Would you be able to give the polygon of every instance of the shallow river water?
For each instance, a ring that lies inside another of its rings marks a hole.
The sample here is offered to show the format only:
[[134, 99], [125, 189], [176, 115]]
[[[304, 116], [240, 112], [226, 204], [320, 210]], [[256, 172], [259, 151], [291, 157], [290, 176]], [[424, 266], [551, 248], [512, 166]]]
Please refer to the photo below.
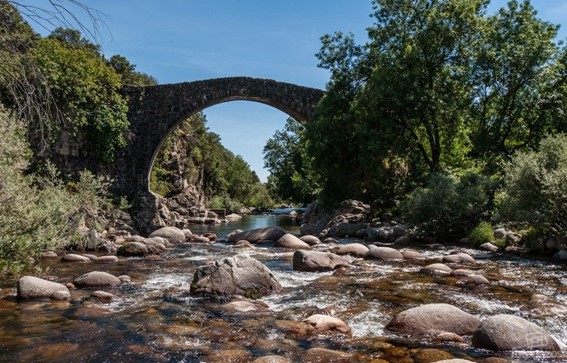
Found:
[[[222, 242], [211, 244], [179, 244], [157, 259], [122, 258], [116, 263], [67, 264], [56, 261], [44, 261], [41, 265], [49, 279], [65, 283], [86, 272], [97, 270], [131, 277], [133, 282], [108, 291], [120, 297], [108, 305], [88, 300], [89, 291], [73, 290], [70, 302], [18, 302], [15, 297], [15, 282], [3, 281], [0, 286], [0, 362], [247, 362], [266, 355], [281, 355], [294, 362], [315, 362], [307, 352], [311, 348], [325, 348], [348, 353], [347, 362], [430, 362], [443, 358], [456, 357], [480, 362], [489, 357], [499, 357], [518, 362], [567, 362], [567, 267], [554, 265], [543, 259], [530, 259], [466, 249], [461, 250], [475, 257], [478, 264], [466, 267], [486, 277], [492, 283], [487, 286], [470, 286], [453, 277], [434, 277], [419, 274], [420, 267], [430, 263], [371, 261], [351, 258], [353, 267], [344, 274], [296, 272], [292, 270], [292, 251], [265, 246], [245, 250]], [[562, 351], [557, 353], [531, 352], [497, 353], [471, 348], [470, 337], [463, 343], [436, 343], [432, 341], [411, 339], [384, 331], [384, 327], [396, 313], [415, 306], [436, 302], [450, 303], [480, 318], [502, 313], [519, 315], [545, 328], [561, 346]], [[261, 261], [271, 269], [284, 288], [283, 294], [261, 298], [267, 309], [240, 311], [226, 308], [224, 299], [208, 299], [191, 295], [189, 289], [196, 268], [211, 261], [239, 253], [245, 253]], [[352, 328], [352, 336], [337, 335], [306, 338], [292, 335], [281, 321], [300, 321], [315, 313], [330, 314], [345, 321]], [[236, 228], [248, 229], [277, 224], [295, 233], [298, 225], [285, 217], [258, 216], [245, 218], [240, 222], [217, 227], [215, 231], [221, 238]], [[449, 253], [457, 247], [411, 245], [433, 260]], [[193, 232], [202, 232], [214, 227], [194, 226]], [[539, 294], [546, 297], [543, 302], [532, 297]], [[343, 238], [340, 243], [354, 242]], [[322, 250], [334, 246], [320, 246]]]

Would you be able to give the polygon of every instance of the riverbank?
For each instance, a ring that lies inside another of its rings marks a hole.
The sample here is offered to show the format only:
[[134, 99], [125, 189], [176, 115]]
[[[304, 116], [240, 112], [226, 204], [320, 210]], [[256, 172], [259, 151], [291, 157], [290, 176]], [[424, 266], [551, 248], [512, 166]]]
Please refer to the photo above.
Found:
[[[244, 249], [237, 244], [218, 241], [214, 243], [174, 243], [159, 255], [153, 254], [146, 257], [123, 257], [103, 262], [91, 255], [88, 262], [62, 262], [60, 258], [42, 260], [39, 265], [46, 273], [45, 278], [65, 284], [72, 283], [81, 275], [96, 270], [103, 271], [115, 276], [128, 275], [132, 281], [100, 289], [114, 296], [104, 302], [92, 296], [95, 289], [70, 288], [70, 299], [56, 302], [50, 300], [18, 301], [14, 285], [3, 285], [0, 291], [1, 346], [4, 360], [73, 362], [106, 360], [140, 362], [152, 361], [175, 362], [224, 361], [245, 362], [271, 355], [277, 355], [293, 362], [331, 361], [352, 362], [427, 362], [454, 357], [479, 362], [559, 362], [566, 359], [565, 350], [556, 352], [529, 351], [493, 352], [472, 347], [470, 334], [462, 336], [462, 341], [438, 340], [426, 335], [411, 336], [386, 330], [386, 326], [398, 313], [411, 308], [433, 303], [449, 303], [482, 320], [498, 314], [510, 314], [522, 317], [548, 331], [564, 350], [567, 339], [567, 329], [564, 323], [567, 313], [567, 272], [564, 266], [552, 264], [549, 260], [520, 258], [516, 255], [490, 252], [450, 245], [405, 244], [391, 247], [403, 253], [414, 250], [425, 259], [366, 259], [346, 254], [350, 267], [326, 272], [305, 272], [294, 270], [293, 250], [274, 247], [273, 243], [263, 242]], [[282, 286], [282, 292], [248, 303], [234, 303], [244, 299], [237, 297], [208, 298], [190, 292], [196, 270], [220, 259], [243, 253], [265, 264]], [[333, 331], [307, 334], [299, 329], [303, 320], [318, 314], [335, 317], [350, 327], [351, 335]], [[359, 239], [338, 238], [310, 247], [317, 252], [333, 252], [356, 243], [367, 246], [371, 244]], [[424, 274], [422, 268], [443, 261], [452, 271], [469, 270], [469, 276], [456, 274]], [[455, 252], [466, 253], [475, 261], [468, 263], [453, 258]], [[471, 276], [484, 276], [488, 283], [477, 283]]]

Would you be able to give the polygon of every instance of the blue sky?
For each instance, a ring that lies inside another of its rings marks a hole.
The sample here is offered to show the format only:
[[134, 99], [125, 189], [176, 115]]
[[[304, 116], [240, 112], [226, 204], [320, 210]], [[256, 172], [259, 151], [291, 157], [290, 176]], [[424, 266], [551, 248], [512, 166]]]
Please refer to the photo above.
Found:
[[[367, 27], [371, 24], [371, 0], [111, 0], [84, 0], [86, 4], [107, 15], [108, 32], [102, 31], [102, 47], [105, 55], [121, 54], [137, 65], [137, 70], [153, 75], [162, 84], [232, 76], [245, 76], [266, 78], [324, 89], [329, 79], [328, 71], [317, 68], [316, 54], [320, 47], [320, 36], [336, 31], [353, 32], [360, 43], [365, 40]], [[240, 154], [257, 173], [262, 181], [266, 181], [267, 173], [263, 168], [262, 149], [268, 138], [284, 125], [287, 115], [271, 107], [253, 102], [236, 101], [217, 105], [206, 110], [209, 128], [220, 135], [224, 145], [236, 154]], [[564, 27], [560, 32], [560, 38], [567, 38], [567, 0], [532, 0], [541, 18]], [[493, 0], [489, 12], [507, 4], [505, 0]], [[30, 0], [25, 2], [45, 7], [46, 0]]]

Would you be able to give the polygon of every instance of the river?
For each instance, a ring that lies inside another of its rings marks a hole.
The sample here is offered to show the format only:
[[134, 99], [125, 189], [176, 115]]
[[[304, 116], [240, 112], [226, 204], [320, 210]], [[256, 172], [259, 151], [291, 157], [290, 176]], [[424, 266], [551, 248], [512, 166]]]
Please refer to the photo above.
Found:
[[[266, 246], [242, 250], [226, 243], [177, 245], [158, 259], [124, 258], [113, 264], [73, 264], [47, 260], [38, 265], [48, 278], [65, 283], [86, 272], [100, 270], [117, 275], [128, 274], [133, 282], [108, 291], [120, 297], [109, 304], [88, 300], [90, 291], [72, 290], [72, 300], [68, 302], [21, 302], [15, 299], [14, 282], [0, 283], [0, 362], [244, 362], [268, 355], [283, 355], [293, 362], [309, 362], [308, 351], [312, 348], [326, 348], [347, 353], [349, 362], [431, 362], [434, 357], [458, 357], [480, 362], [487, 357], [499, 357], [520, 362], [567, 362], [567, 268], [539, 260], [467, 249], [463, 251], [475, 257], [478, 263], [470, 268], [491, 280], [489, 286], [468, 286], [451, 277], [435, 277], [419, 274], [419, 268], [427, 263], [387, 262], [351, 259], [354, 267], [345, 274], [295, 272], [292, 268], [290, 251]], [[440, 343], [424, 340], [406, 339], [385, 331], [384, 327], [395, 314], [411, 307], [434, 302], [450, 303], [480, 318], [502, 313], [519, 315], [545, 328], [564, 349], [556, 353], [534, 352], [495, 353], [470, 347], [470, 339], [464, 343]], [[207, 299], [189, 294], [189, 287], [196, 268], [211, 261], [243, 252], [263, 262], [271, 269], [284, 288], [283, 294], [261, 298], [267, 309], [255, 311], [233, 311], [224, 308], [225, 299]], [[280, 321], [299, 321], [314, 313], [331, 314], [345, 321], [352, 328], [352, 336], [325, 336], [306, 338], [290, 336], [281, 326]], [[277, 224], [295, 233], [298, 229], [297, 222], [283, 216], [246, 216], [241, 221], [219, 226], [193, 226], [194, 233], [214, 229], [220, 238], [236, 228], [248, 229]], [[433, 259], [453, 251], [453, 246], [435, 247], [415, 244], [414, 248]], [[538, 305], [531, 300], [536, 293], [547, 297], [545, 305]], [[341, 238], [341, 244], [353, 241]]]

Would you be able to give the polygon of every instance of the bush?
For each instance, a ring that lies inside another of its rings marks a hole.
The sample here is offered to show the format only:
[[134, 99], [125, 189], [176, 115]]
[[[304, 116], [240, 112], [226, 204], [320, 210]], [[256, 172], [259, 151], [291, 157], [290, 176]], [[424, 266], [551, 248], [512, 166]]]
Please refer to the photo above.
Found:
[[470, 231], [482, 220], [488, 218], [492, 210], [493, 196], [496, 183], [487, 177], [473, 172], [469, 172], [459, 177], [438, 173], [431, 175], [427, 187], [414, 190], [402, 208], [402, 213], [404, 221], [415, 227], [420, 237], [430, 236], [435, 237], [456, 238], [465, 235]]
[[23, 124], [10, 117], [4, 109], [0, 106], [0, 137], [3, 141], [0, 145], [0, 275], [17, 274], [31, 267], [34, 259], [46, 250], [54, 250], [62, 247], [75, 231], [71, 226], [71, 222], [95, 220], [99, 209], [107, 205], [106, 192], [108, 182], [87, 172], [83, 172], [79, 181], [71, 186], [64, 185], [52, 165], [47, 164], [42, 175], [24, 173], [29, 164], [30, 149], [25, 141]]
[[483, 244], [489, 242], [493, 241], [493, 234], [494, 236], [493, 227], [487, 221], [482, 221], [470, 232], [469, 237], [470, 242], [476, 247], [478, 247]]
[[503, 188], [498, 196], [497, 217], [499, 221], [518, 227], [534, 228], [533, 237], [560, 236], [565, 236], [567, 232], [567, 181], [567, 135], [560, 134], [546, 137], [541, 143], [539, 151], [522, 152], [513, 156], [512, 160], [503, 164], [504, 178]]

